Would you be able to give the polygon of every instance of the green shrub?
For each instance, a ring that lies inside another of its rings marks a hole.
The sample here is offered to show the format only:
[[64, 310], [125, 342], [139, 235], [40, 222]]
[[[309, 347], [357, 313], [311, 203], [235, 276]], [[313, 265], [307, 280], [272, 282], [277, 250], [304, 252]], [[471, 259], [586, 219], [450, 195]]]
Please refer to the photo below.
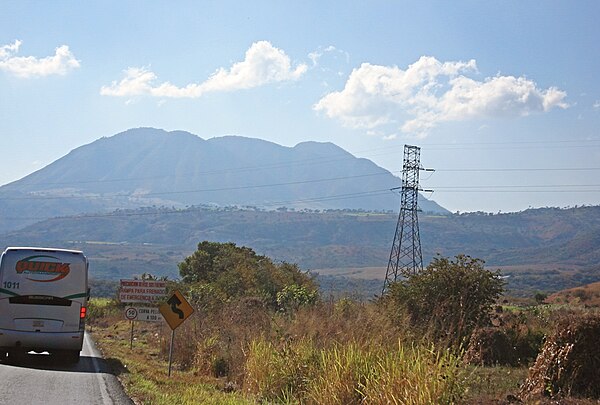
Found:
[[482, 260], [459, 254], [454, 261], [441, 257], [436, 257], [424, 271], [411, 276], [404, 280], [392, 283], [382, 299], [394, 316], [398, 316], [398, 311], [406, 311], [410, 317], [413, 326], [421, 327], [431, 332], [436, 340], [456, 345], [462, 344], [476, 327], [488, 324], [492, 307], [502, 292], [504, 283], [499, 273], [486, 270]]
[[[250, 247], [239, 247], [232, 243], [221, 243], [204, 241], [199, 243], [196, 251], [178, 264], [183, 283], [194, 286], [210, 286], [215, 296], [221, 301], [226, 301], [243, 296], [262, 297], [271, 308], [277, 308], [277, 294], [283, 291], [285, 287], [294, 285], [300, 290], [304, 289], [309, 294], [316, 294], [317, 288], [311, 277], [301, 271], [296, 264], [286, 263], [274, 263], [270, 258], [256, 254]], [[202, 297], [203, 291], [198, 291]]]

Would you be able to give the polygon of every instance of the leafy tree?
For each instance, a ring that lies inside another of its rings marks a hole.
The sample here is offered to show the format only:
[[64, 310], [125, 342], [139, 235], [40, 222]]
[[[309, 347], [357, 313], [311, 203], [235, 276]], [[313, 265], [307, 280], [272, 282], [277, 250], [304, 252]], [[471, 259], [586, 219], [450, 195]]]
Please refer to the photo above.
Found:
[[395, 311], [399, 309], [406, 311], [412, 324], [429, 329], [436, 338], [444, 340], [451, 344], [460, 343], [471, 334], [474, 328], [488, 323], [492, 305], [494, 304], [503, 291], [504, 283], [499, 273], [484, 269], [484, 261], [465, 255], [459, 255], [453, 260], [438, 256], [422, 272], [391, 284], [387, 292], [382, 299]]
[[[195, 285], [191, 288], [199, 292], [207, 291], [208, 287], [216, 296], [223, 300], [230, 300], [237, 297], [248, 296], [261, 297], [268, 305], [277, 306], [277, 294], [287, 286], [294, 285], [316, 294], [317, 288], [311, 277], [301, 271], [296, 264], [284, 263], [276, 264], [268, 257], [256, 254], [251, 248], [237, 246], [233, 243], [221, 243], [204, 241], [198, 244], [198, 249], [178, 265], [183, 283]], [[204, 285], [201, 289], [198, 285]], [[199, 293], [198, 296], [206, 296]]]
[[283, 290], [277, 293], [277, 303], [282, 310], [290, 311], [294, 311], [303, 306], [307, 306], [315, 304], [318, 298], [318, 294], [316, 290], [309, 289], [305, 286], [300, 286], [295, 284], [284, 286]]
[[187, 283], [202, 282], [214, 282], [226, 271], [237, 264], [243, 263], [256, 262], [258, 258], [256, 254], [252, 249], [245, 247], [238, 247], [233, 243], [222, 243], [203, 241], [198, 244], [198, 248], [192, 255], [185, 258], [183, 262], [179, 264], [179, 268], [183, 281]]
[[547, 294], [542, 292], [536, 292], [534, 296], [534, 298], [537, 304], [543, 304], [544, 302], [547, 298]]

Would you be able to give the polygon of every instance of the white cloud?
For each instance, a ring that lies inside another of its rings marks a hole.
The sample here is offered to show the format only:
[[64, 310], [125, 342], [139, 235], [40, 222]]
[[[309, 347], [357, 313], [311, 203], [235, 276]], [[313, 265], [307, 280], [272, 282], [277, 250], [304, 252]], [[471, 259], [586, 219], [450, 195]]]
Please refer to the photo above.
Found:
[[318, 61], [323, 54], [322, 52], [316, 51], [315, 52], [311, 52], [308, 56], [309, 58], [312, 62], [313, 67], [317, 65]]
[[18, 52], [19, 47], [22, 43], [22, 41], [18, 40], [14, 40], [16, 41], [12, 44], [0, 46], [0, 60], [4, 59], [9, 58], [11, 54]]
[[525, 116], [536, 112], [546, 112], [555, 107], [567, 108], [565, 101], [566, 93], [554, 87], [542, 90], [537, 87], [536, 83], [524, 77], [502, 76], [498, 75], [479, 81], [470, 78], [465, 75], [478, 72], [475, 60], [446, 62], [442, 63], [433, 57], [424, 56], [404, 70], [397, 67], [380, 66], [364, 63], [351, 73], [342, 91], [327, 94], [314, 105], [314, 109], [325, 113], [328, 117], [338, 119], [347, 127], [372, 129], [392, 125], [400, 126], [401, 131], [419, 136], [426, 136], [428, 132], [442, 122], [497, 117]]
[[300, 64], [293, 68], [290, 59], [282, 50], [274, 47], [267, 41], [260, 41], [253, 44], [246, 52], [244, 60], [233, 64], [230, 69], [220, 68], [201, 84], [191, 83], [181, 88], [168, 82], [156, 84], [157, 76], [146, 68], [130, 68], [125, 71], [125, 77], [119, 82], [114, 81], [110, 86], [103, 86], [100, 91], [101, 95], [122, 97], [139, 96], [148, 96], [174, 98], [197, 98], [208, 92], [220, 92], [254, 88], [271, 83], [298, 80], [307, 70], [307, 65]]
[[349, 56], [348, 52], [337, 49], [334, 45], [330, 45], [326, 47], [320, 47], [316, 51], [309, 53], [308, 57], [312, 62], [312, 68], [318, 65], [321, 58], [327, 53], [336, 53], [344, 56], [346, 62], [349, 63]]
[[596, 109], [600, 109], [600, 100], [596, 100], [593, 105], [593, 108]]
[[131, 67], [124, 71], [125, 77], [119, 82], [113, 82], [111, 86], [103, 86], [101, 89], [101, 94], [106, 95], [122, 97], [136, 96], [145, 95], [151, 93], [153, 89], [151, 83], [157, 78], [155, 74], [149, 71], [145, 68], [135, 68]]
[[64, 75], [71, 70], [80, 67], [80, 63], [70, 51], [68, 45], [63, 45], [57, 48], [54, 55], [42, 58], [37, 58], [33, 56], [15, 56], [19, 51], [22, 41], [17, 40], [12, 44], [0, 46], [0, 70], [4, 70], [18, 77], [23, 78], [42, 77], [52, 75]]
[[300, 64], [294, 69], [292, 69], [289, 57], [281, 50], [274, 47], [267, 41], [261, 41], [253, 44], [246, 53], [244, 62], [235, 63], [229, 71], [222, 68], [213, 74], [202, 86], [207, 91], [227, 91], [252, 88], [272, 82], [276, 82], [292, 80], [298, 80], [306, 71], [308, 67], [304, 64]]

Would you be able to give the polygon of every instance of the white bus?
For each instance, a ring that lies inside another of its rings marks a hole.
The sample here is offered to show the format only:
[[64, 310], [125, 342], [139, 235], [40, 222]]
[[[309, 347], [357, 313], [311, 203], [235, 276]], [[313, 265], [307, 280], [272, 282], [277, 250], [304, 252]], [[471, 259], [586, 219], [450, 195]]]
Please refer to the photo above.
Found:
[[88, 261], [81, 251], [45, 248], [21, 247], [8, 247], [2, 254], [0, 261], [0, 358], [30, 351], [47, 352], [74, 363], [78, 361], [83, 343], [88, 295]]

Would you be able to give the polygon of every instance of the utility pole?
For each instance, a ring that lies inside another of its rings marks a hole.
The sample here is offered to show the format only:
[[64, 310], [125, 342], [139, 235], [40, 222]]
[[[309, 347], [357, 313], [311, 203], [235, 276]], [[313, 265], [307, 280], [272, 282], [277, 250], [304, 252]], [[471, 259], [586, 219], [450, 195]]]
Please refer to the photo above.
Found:
[[416, 146], [404, 145], [404, 152], [402, 178], [402, 186], [394, 189], [401, 189], [401, 202], [399, 215], [382, 291], [382, 295], [391, 283], [397, 281], [399, 276], [410, 276], [421, 272], [423, 268], [423, 262], [421, 248], [417, 213], [418, 209], [419, 173], [422, 169], [420, 165], [420, 148]]

